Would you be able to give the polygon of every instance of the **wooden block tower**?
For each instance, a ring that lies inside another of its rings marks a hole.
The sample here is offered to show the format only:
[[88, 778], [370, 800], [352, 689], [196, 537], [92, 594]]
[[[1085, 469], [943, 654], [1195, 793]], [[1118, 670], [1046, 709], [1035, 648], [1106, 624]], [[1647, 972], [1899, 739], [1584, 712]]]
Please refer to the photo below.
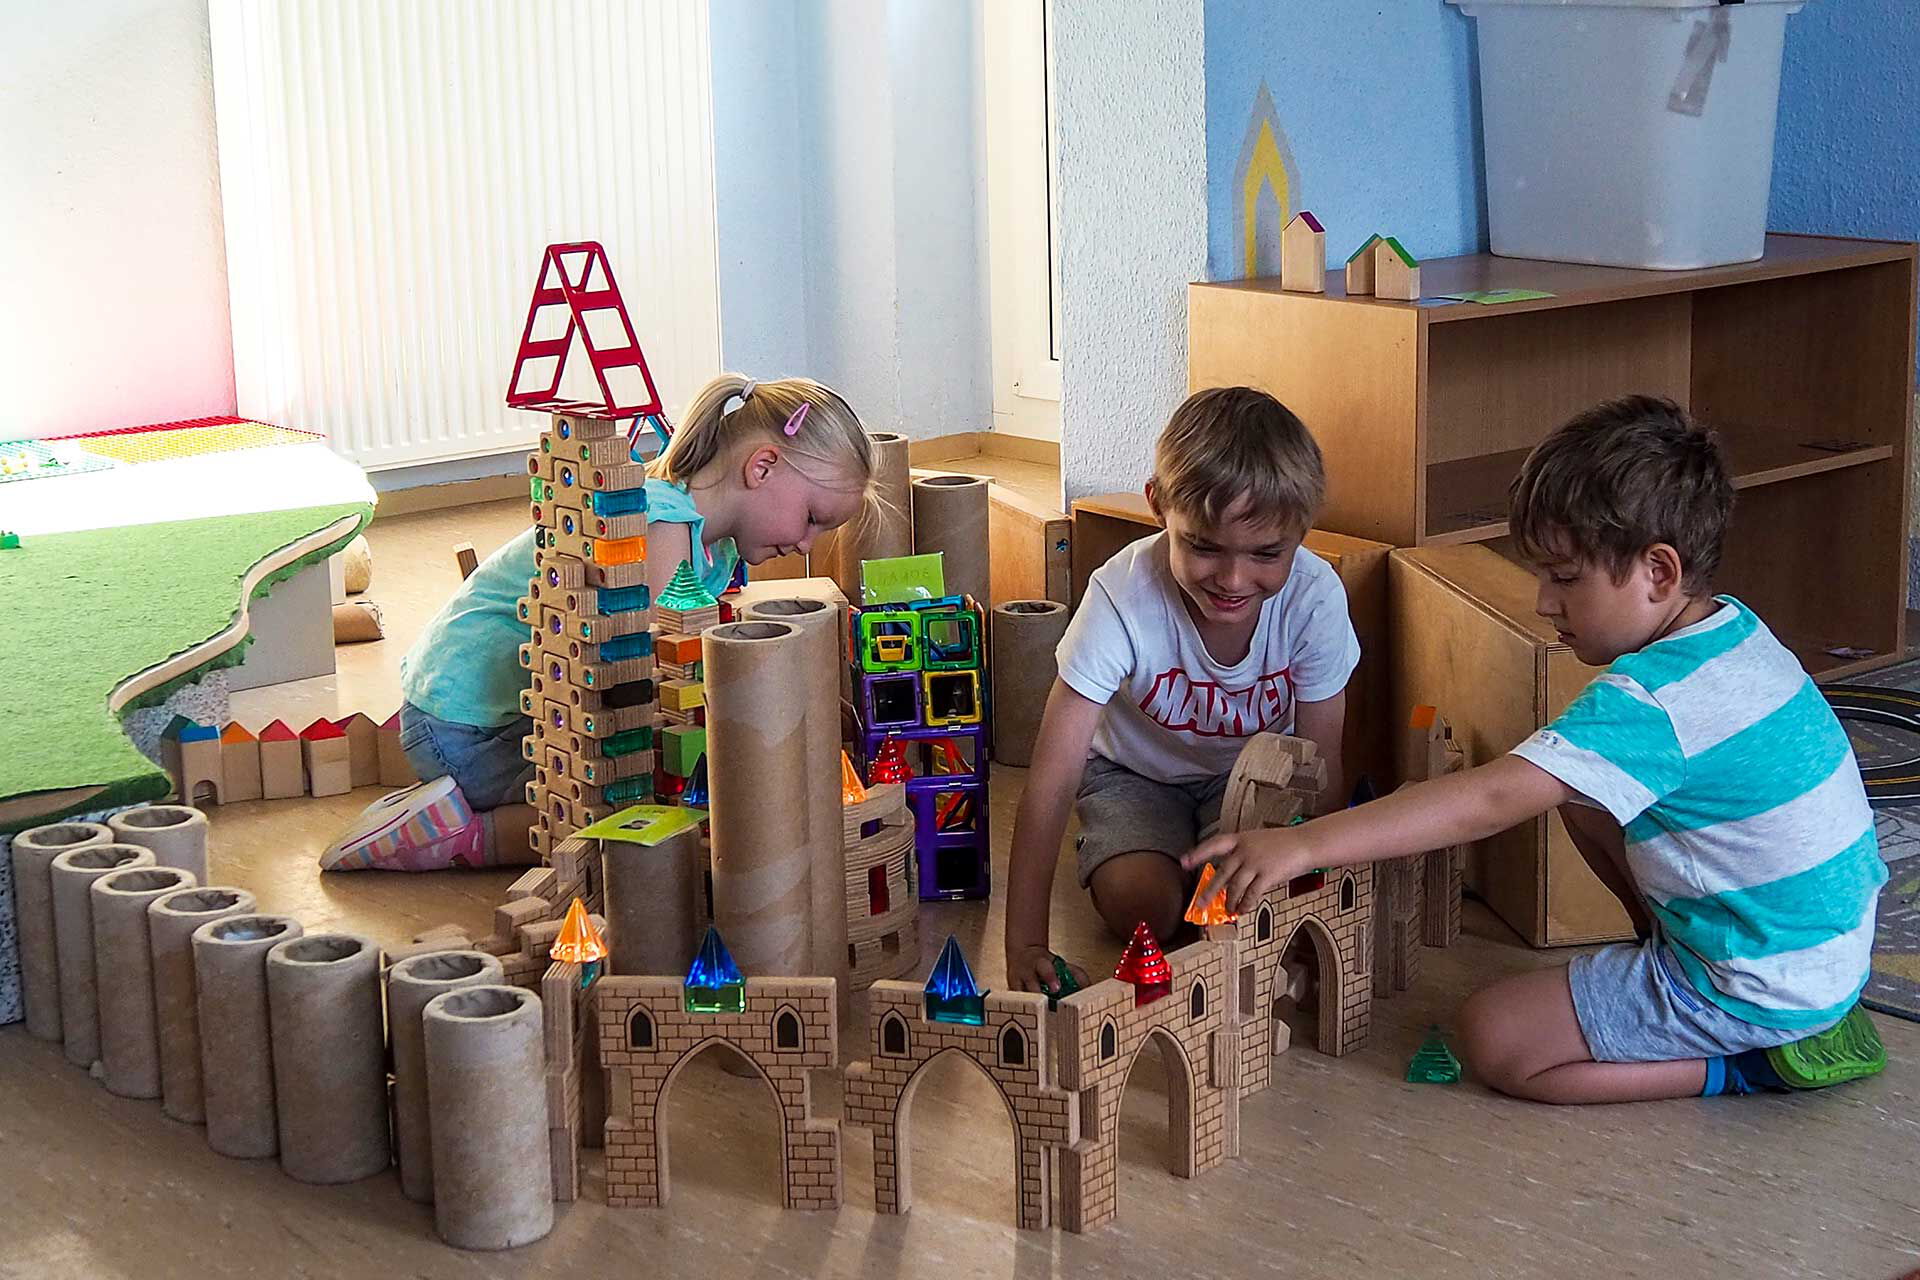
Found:
[[[521, 706], [535, 724], [524, 748], [536, 771], [527, 798], [538, 814], [531, 842], [544, 858], [575, 831], [627, 805], [649, 801], [653, 796], [657, 702], [651, 604], [646, 583], [646, 468], [632, 458], [633, 441], [646, 423], [665, 435], [662, 407], [603, 249], [596, 241], [548, 246], [536, 286], [507, 395], [508, 406], [548, 414], [550, 422], [529, 462], [537, 573], [518, 609], [532, 636], [520, 653], [530, 681]], [[576, 330], [602, 396], [598, 402], [559, 398], [560, 384]], [[610, 314], [624, 340], [620, 346], [598, 347], [587, 317]], [[552, 339], [533, 336], [558, 328], [564, 310], [564, 332]]]

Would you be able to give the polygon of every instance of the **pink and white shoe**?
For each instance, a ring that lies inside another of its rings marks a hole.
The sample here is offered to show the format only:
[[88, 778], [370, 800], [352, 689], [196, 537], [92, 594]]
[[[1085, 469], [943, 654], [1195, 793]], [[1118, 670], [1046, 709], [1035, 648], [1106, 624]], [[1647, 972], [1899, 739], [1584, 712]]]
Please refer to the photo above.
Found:
[[342, 837], [320, 854], [321, 871], [363, 870], [427, 871], [488, 865], [485, 819], [475, 814], [452, 777], [444, 777], [388, 794], [370, 805]]

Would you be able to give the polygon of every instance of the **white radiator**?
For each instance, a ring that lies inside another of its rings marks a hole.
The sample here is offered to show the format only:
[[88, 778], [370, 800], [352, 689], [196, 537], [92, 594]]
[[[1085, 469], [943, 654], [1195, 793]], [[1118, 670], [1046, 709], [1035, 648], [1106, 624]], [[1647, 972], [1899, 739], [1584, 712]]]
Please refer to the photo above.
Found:
[[[327, 435], [338, 452], [370, 468], [467, 457], [529, 445], [541, 420], [504, 406], [505, 389], [546, 244], [592, 239], [603, 243], [666, 406], [675, 412], [720, 365], [707, 0], [210, 0], [211, 32], [238, 413]], [[583, 354], [574, 354], [562, 392], [592, 387]]]

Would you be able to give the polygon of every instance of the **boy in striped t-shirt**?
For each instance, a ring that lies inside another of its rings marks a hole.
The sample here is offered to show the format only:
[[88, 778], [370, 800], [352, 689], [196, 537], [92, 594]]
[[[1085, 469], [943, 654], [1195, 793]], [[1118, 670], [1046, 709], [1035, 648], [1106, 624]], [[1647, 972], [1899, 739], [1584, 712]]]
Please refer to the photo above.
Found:
[[1885, 1053], [1857, 998], [1869, 972], [1878, 888], [1887, 878], [1855, 759], [1839, 722], [1796, 659], [1743, 603], [1710, 592], [1734, 490], [1714, 438], [1669, 401], [1633, 396], [1582, 413], [1534, 449], [1513, 486], [1511, 532], [1541, 580], [1537, 608], [1581, 660], [1607, 669], [1556, 719], [1498, 761], [1294, 828], [1213, 837], [1185, 857], [1189, 868], [1214, 860], [1235, 909], [1306, 871], [1410, 854], [1482, 838], [1557, 808], [1587, 862], [1628, 908], [1641, 939], [1575, 958], [1570, 965], [1508, 977], [1473, 995], [1461, 1013], [1465, 1056], [1488, 1086], [1516, 1096], [1557, 1103], [1631, 1101], [1836, 1083], [1880, 1070]]

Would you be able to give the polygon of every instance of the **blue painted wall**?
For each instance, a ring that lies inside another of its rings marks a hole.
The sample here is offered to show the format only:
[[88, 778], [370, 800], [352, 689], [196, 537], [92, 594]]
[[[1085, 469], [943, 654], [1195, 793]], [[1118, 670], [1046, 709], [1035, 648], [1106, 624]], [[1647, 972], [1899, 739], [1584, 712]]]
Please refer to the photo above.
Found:
[[1788, 22], [1769, 225], [1776, 229], [1911, 240], [1920, 239], [1920, 77], [1920, 12], [1911, 0], [1814, 0]]
[[[1420, 257], [1448, 256], [1484, 248], [1486, 233], [1475, 54], [1470, 21], [1440, 0], [1284, 0], [1206, 0], [1204, 14], [1209, 275], [1218, 280], [1246, 275], [1237, 228], [1243, 193], [1236, 173], [1260, 85], [1267, 86], [1294, 160], [1293, 208], [1310, 207], [1328, 229], [1329, 260], [1338, 262], [1375, 230], [1396, 235]], [[1259, 275], [1278, 269], [1263, 262]]]

